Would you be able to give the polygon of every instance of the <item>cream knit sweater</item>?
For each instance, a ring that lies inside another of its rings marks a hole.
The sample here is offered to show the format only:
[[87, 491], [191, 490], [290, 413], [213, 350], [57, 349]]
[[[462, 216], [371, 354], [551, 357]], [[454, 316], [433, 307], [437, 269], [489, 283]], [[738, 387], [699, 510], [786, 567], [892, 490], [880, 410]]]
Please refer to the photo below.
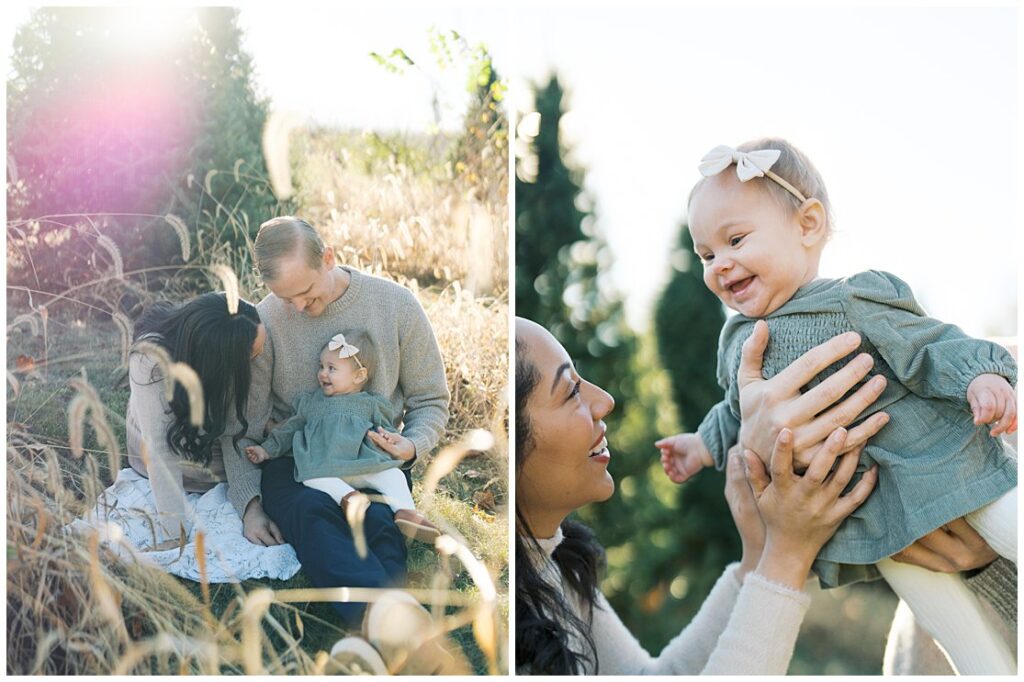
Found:
[[[617, 675], [622, 674], [677, 675], [712, 674], [747, 675], [785, 675], [791, 658], [799, 628], [810, 601], [809, 595], [772, 582], [755, 573], [748, 574], [742, 585], [735, 575], [739, 564], [732, 564], [723, 572], [692, 622], [673, 639], [656, 658], [647, 653], [614, 612], [603, 595], [599, 593], [591, 622], [591, 634], [597, 648], [598, 670], [588, 669], [585, 674]], [[582, 618], [583, 610], [574, 592], [566, 587], [551, 556], [563, 537], [560, 528], [553, 538], [538, 540], [544, 554], [535, 557], [545, 580], [554, 585], [567, 604]], [[517, 661], [517, 674], [530, 674], [529, 662]], [[574, 651], [587, 651], [579, 637], [570, 637]]]

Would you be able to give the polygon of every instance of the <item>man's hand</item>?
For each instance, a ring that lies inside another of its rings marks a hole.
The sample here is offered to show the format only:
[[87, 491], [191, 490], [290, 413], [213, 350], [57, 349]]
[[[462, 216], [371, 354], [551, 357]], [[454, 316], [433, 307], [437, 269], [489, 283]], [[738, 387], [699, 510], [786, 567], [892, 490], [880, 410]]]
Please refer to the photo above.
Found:
[[243, 515], [243, 534], [246, 539], [255, 545], [270, 546], [284, 544], [285, 540], [277, 526], [263, 511], [259, 497], [254, 497], [248, 504]]
[[367, 431], [367, 435], [373, 443], [395, 458], [404, 461], [408, 461], [412, 459], [416, 456], [416, 451], [415, 444], [409, 439], [399, 434], [384, 430], [383, 427], [378, 427], [376, 431], [372, 430]]
[[[740, 391], [741, 427], [739, 441], [764, 461], [768, 459], [764, 454], [771, 452], [782, 428], [793, 430], [793, 458], [798, 470], [806, 469], [821, 449], [826, 438], [837, 428], [847, 426], [883, 392], [886, 382], [883, 376], [875, 376], [844, 401], [828, 409], [869, 372], [873, 364], [872, 357], [864, 352], [851, 360], [840, 370], [804, 394], [799, 391], [820, 372], [856, 350], [860, 343], [859, 335], [852, 332], [837, 336], [807, 352], [770, 380], [765, 380], [762, 373], [763, 357], [768, 341], [768, 325], [763, 321], [758, 321], [750, 338], [744, 343], [737, 379]], [[848, 431], [843, 452], [849, 452], [865, 442], [888, 422], [888, 415], [880, 411]]]
[[988, 546], [984, 539], [961, 517], [929, 533], [891, 557], [895, 561], [917, 565], [933, 571], [948, 573], [970, 570], [988, 565], [998, 557], [997, 553]]

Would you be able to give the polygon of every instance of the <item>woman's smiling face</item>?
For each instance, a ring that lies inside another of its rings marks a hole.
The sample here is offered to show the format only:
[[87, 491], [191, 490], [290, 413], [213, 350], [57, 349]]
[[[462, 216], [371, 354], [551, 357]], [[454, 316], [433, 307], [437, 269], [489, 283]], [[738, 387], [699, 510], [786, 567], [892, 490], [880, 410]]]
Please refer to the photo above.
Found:
[[614, 493], [614, 481], [607, 468], [610, 458], [603, 419], [614, 407], [614, 400], [606, 391], [580, 378], [565, 349], [546, 329], [530, 321], [516, 318], [516, 342], [524, 345], [528, 360], [536, 370], [538, 380], [526, 402], [525, 418], [529, 421], [531, 436], [523, 461], [518, 467], [516, 485], [516, 503], [537, 537], [550, 537], [566, 515], [586, 504], [607, 499]]

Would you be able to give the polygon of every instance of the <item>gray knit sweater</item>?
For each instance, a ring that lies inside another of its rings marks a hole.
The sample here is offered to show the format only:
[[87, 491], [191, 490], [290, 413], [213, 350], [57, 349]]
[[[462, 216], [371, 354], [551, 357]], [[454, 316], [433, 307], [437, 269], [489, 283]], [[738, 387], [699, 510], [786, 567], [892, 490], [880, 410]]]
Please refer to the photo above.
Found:
[[[253, 376], [246, 409], [248, 429], [235, 454], [236, 464], [245, 472], [230, 482], [229, 497], [241, 514], [252, 497], [259, 495], [262, 470], [244, 457], [244, 447], [262, 442], [269, 419], [280, 422], [292, 416], [292, 406], [299, 394], [317, 389], [316, 360], [325, 344], [337, 333], [360, 329], [373, 339], [377, 351], [376, 367], [367, 389], [384, 397], [393, 405], [395, 415], [404, 415], [402, 433], [415, 444], [417, 456], [424, 456], [437, 445], [448, 419], [449, 395], [442, 358], [430, 323], [422, 307], [412, 292], [396, 283], [344, 267], [351, 279], [348, 288], [317, 317], [311, 317], [270, 293], [256, 307], [268, 332], [263, 353], [252, 364]], [[226, 439], [225, 464], [229, 458], [230, 439]]]

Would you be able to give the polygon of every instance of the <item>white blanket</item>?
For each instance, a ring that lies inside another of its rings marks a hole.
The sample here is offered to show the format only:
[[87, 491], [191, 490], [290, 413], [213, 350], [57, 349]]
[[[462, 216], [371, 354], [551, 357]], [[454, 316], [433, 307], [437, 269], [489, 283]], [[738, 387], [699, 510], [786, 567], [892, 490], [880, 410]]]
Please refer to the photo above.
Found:
[[290, 544], [266, 547], [253, 544], [243, 537], [241, 520], [226, 496], [226, 483], [221, 483], [205, 493], [187, 493], [186, 497], [193, 510], [194, 527], [184, 548], [175, 547], [169, 550], [151, 550], [154, 538], [149, 519], [157, 517], [152, 489], [148, 480], [129, 467], [120, 471], [114, 484], [103, 492], [97, 506], [83, 519], [77, 519], [68, 526], [76, 532], [89, 533], [99, 529], [101, 539], [124, 560], [138, 560], [158, 567], [174, 575], [199, 582], [200, 574], [196, 543], [197, 532], [203, 532], [207, 581], [212, 583], [235, 582], [258, 578], [287, 579], [299, 572], [300, 564]]

